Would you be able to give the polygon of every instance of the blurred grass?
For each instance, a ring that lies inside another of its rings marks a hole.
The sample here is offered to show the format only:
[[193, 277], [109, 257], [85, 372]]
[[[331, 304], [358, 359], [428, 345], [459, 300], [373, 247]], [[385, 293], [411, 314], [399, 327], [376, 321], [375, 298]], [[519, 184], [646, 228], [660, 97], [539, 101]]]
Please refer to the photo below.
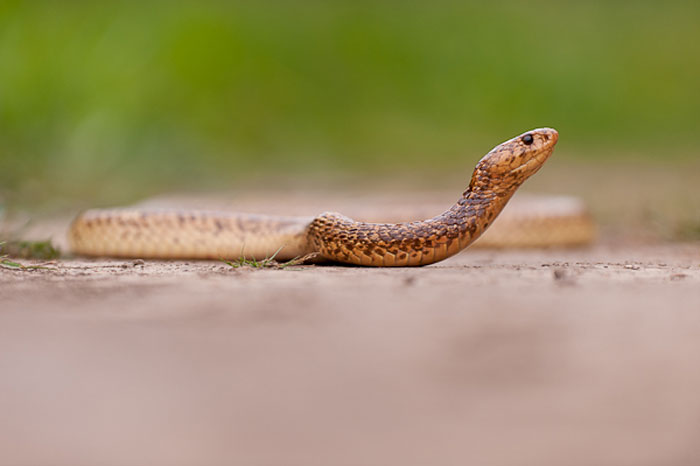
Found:
[[88, 203], [119, 202], [165, 189], [228, 186], [242, 179], [264, 180], [268, 174], [337, 173], [352, 171], [382, 176], [408, 172], [436, 174], [463, 167], [502, 140], [530, 128], [545, 125], [556, 127], [562, 135], [559, 153], [574, 158], [642, 157], [668, 164], [697, 156], [700, 98], [700, 3], [688, 1], [494, 2], [421, 1], [299, 1], [195, 2], [46, 1], [2, 1], [0, 8], [0, 194], [11, 203], [32, 204], [60, 199]]
[[61, 250], [49, 240], [36, 241], [16, 240], [9, 241], [0, 241], [0, 252], [3, 253], [1, 257], [7, 257], [31, 259], [36, 259], [51, 260], [61, 257]]

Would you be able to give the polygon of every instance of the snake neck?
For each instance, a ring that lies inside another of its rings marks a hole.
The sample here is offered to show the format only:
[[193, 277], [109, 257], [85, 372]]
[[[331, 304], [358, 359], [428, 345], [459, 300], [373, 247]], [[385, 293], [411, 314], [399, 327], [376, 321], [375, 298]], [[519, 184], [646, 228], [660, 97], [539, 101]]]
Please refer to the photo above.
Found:
[[464, 248], [474, 241], [490, 226], [525, 179], [514, 177], [501, 176], [496, 178], [492, 177], [482, 161], [476, 168], [468, 186], [458, 201], [444, 213], [429, 221], [444, 222], [450, 222], [459, 221], [461, 233], [460, 240]]
[[493, 222], [503, 209], [516, 190], [487, 190], [476, 188], [471, 184], [455, 204], [442, 214], [425, 222], [437, 225], [457, 225], [460, 232], [459, 236], [460, 250], [465, 248], [475, 241]]
[[442, 260], [455, 254], [468, 246], [486, 230], [503, 208], [514, 192], [507, 190], [491, 190], [477, 189], [471, 184], [457, 202], [445, 212], [431, 219], [415, 222], [392, 224], [382, 224], [358, 222], [336, 213], [325, 213], [315, 218], [309, 226], [308, 231], [310, 250], [319, 252], [324, 258], [336, 261], [361, 265], [390, 266], [425, 265]]

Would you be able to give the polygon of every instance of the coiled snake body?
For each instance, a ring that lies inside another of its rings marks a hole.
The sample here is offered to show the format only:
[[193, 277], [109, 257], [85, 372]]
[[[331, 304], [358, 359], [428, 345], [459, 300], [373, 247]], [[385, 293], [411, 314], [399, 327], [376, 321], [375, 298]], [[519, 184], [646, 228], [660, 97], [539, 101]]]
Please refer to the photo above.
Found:
[[134, 209], [90, 210], [77, 217], [69, 231], [69, 240], [75, 253], [94, 256], [213, 259], [243, 257], [261, 259], [275, 255], [276, 259], [285, 260], [314, 253], [327, 260], [365, 266], [414, 266], [431, 264], [453, 255], [470, 245], [490, 226], [520, 185], [540, 168], [551, 154], [558, 139], [558, 133], [550, 127], [529, 131], [497, 146], [481, 159], [475, 169], [468, 187], [456, 203], [442, 214], [427, 220], [401, 223], [376, 223], [358, 222], [336, 213], [324, 213], [315, 217], [285, 217], [198, 211], [157, 211]]

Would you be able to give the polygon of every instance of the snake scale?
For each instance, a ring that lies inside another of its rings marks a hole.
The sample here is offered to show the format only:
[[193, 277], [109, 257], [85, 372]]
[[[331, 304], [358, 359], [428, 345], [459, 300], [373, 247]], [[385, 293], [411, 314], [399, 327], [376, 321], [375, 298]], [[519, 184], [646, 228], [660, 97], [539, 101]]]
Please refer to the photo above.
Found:
[[[419, 266], [438, 262], [457, 253], [471, 244], [490, 226], [519, 187], [542, 166], [552, 153], [558, 140], [558, 133], [554, 129], [541, 128], [529, 131], [498, 145], [478, 162], [468, 186], [456, 203], [440, 215], [426, 220], [400, 223], [372, 223], [355, 221], [337, 213], [323, 213], [315, 217], [288, 217], [188, 210], [100, 209], [86, 211], [78, 216], [70, 227], [68, 236], [73, 251], [80, 255], [174, 259], [214, 259], [243, 257], [261, 259], [273, 256], [281, 261], [312, 254], [329, 261], [366, 266]], [[587, 242], [588, 232], [580, 233], [570, 241], [574, 243]]]

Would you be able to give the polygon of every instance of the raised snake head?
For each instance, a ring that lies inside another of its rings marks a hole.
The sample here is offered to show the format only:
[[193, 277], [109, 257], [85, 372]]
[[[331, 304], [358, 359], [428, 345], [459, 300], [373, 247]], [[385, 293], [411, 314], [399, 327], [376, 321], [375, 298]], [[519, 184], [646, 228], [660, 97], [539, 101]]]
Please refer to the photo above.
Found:
[[470, 191], [502, 193], [511, 192], [537, 171], [551, 155], [558, 140], [558, 132], [550, 128], [539, 128], [524, 133], [497, 146], [482, 158], [477, 165], [470, 184]]

